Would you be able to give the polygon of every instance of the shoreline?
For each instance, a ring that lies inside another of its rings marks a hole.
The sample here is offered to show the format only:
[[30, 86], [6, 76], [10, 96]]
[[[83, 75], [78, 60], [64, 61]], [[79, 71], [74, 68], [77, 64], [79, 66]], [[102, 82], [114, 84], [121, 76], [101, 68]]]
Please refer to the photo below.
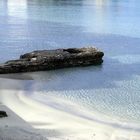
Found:
[[[78, 106], [75, 104], [55, 98], [54, 98], [47, 96], [47, 104], [40, 103], [40, 102], [34, 99], [30, 96], [27, 96], [27, 93], [23, 93], [26, 91], [11, 90], [9, 93], [9, 90], [2, 90], [0, 96], [1, 102], [13, 111], [20, 117], [35, 129], [40, 134], [44, 137], [50, 139], [54, 140], [57, 139], [72, 139], [77, 140], [75, 139], [81, 140], [85, 139], [104, 140], [110, 140], [108, 139], [115, 140], [121, 140], [125, 139], [128, 140], [132, 139], [139, 140], [140, 136], [139, 132], [136, 132], [136, 129], [132, 130], [120, 128], [118, 126], [114, 126], [108, 125], [103, 123], [103, 119], [100, 123], [96, 120], [92, 120], [91, 117], [90, 119], [91, 113], [85, 110], [81, 107], [77, 108]], [[34, 94], [39, 95], [39, 91]], [[97, 119], [99, 117], [95, 114], [94, 114]], [[84, 117], [89, 115], [89, 118]], [[74, 111], [77, 113], [72, 112], [70, 111]], [[64, 108], [61, 107], [63, 106]]]

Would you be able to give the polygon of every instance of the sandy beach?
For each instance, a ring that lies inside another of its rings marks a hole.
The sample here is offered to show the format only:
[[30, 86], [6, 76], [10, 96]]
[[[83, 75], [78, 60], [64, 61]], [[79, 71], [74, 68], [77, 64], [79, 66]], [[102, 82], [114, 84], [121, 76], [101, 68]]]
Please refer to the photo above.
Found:
[[[36, 100], [38, 98], [39, 92], [32, 93], [33, 97], [26, 94], [25, 91], [7, 90], [2, 90], [0, 94], [1, 103], [6, 106], [0, 105], [0, 109], [8, 112], [8, 118], [4, 118], [0, 119], [0, 136], [1, 140], [21, 140], [23, 139], [28, 140], [32, 139], [37, 140], [43, 140], [47, 139], [52, 140], [140, 140], [140, 134], [138, 129], [134, 130], [130, 129], [126, 124], [122, 124], [122, 129], [118, 121], [118, 126], [112, 125], [115, 124], [115, 120], [111, 125], [108, 121], [105, 124], [105, 119], [108, 119], [101, 116], [98, 117], [95, 113], [94, 115], [89, 112], [82, 107], [78, 106], [78, 104], [70, 103], [72, 102], [49, 96], [47, 96], [47, 99], [46, 104], [40, 102]], [[97, 119], [93, 119], [94, 116]], [[102, 117], [104, 120], [101, 120]], [[44, 99], [46, 100], [45, 96]]]
[[32, 140], [30, 139], [39, 140], [47, 140], [47, 139], [39, 134], [30, 124], [26, 122], [17, 115], [15, 113], [5, 106], [1, 104], [0, 105], [0, 110], [5, 110], [7, 112], [8, 116], [9, 117], [4, 118], [0, 118], [0, 140], [21, 140], [19, 139], [26, 140]]

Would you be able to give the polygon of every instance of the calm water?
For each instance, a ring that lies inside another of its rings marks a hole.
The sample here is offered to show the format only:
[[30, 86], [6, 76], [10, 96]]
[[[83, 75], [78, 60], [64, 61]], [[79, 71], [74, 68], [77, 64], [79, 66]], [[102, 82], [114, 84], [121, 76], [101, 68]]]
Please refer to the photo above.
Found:
[[105, 52], [104, 63], [102, 66], [81, 68], [67, 69], [45, 72], [34, 73], [30, 75], [36, 80], [34, 81], [26, 81], [27, 85], [23, 88], [30, 90], [37, 90], [42, 91], [43, 94], [49, 94], [57, 96], [81, 103], [92, 111], [96, 110], [97, 111], [113, 117], [118, 120], [135, 121], [140, 122], [140, 45], [140, 8], [139, 10], [140, 0], [0, 0], [0, 62], [19, 57], [19, 55], [33, 50], [40, 49], [69, 48], [67, 47], [81, 47], [90, 45], [94, 45], [96, 46]]

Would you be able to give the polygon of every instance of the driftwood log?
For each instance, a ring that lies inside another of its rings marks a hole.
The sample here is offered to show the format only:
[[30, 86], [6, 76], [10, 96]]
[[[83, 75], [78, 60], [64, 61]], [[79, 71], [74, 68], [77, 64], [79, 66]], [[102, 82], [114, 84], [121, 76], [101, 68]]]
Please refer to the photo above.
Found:
[[82, 66], [94, 65], [98, 65], [102, 64], [103, 60], [102, 58], [104, 54], [104, 53], [95, 48], [89, 47], [91, 48], [74, 48], [64, 49], [48, 50], [44, 50], [34, 51], [30, 53], [27, 53], [23, 55], [21, 55], [19, 59], [15, 60], [11, 60], [5, 63], [0, 65], [0, 74], [16, 73], [25, 72], [42, 71], [47, 70], [51, 70], [55, 69], [71, 67]]

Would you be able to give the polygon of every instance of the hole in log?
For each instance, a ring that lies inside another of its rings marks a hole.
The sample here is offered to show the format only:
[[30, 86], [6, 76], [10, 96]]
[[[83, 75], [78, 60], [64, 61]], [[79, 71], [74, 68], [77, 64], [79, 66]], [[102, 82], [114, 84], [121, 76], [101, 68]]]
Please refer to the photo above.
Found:
[[71, 49], [64, 49], [64, 51], [66, 51], [70, 53], [79, 53], [83, 51], [73, 48]]

